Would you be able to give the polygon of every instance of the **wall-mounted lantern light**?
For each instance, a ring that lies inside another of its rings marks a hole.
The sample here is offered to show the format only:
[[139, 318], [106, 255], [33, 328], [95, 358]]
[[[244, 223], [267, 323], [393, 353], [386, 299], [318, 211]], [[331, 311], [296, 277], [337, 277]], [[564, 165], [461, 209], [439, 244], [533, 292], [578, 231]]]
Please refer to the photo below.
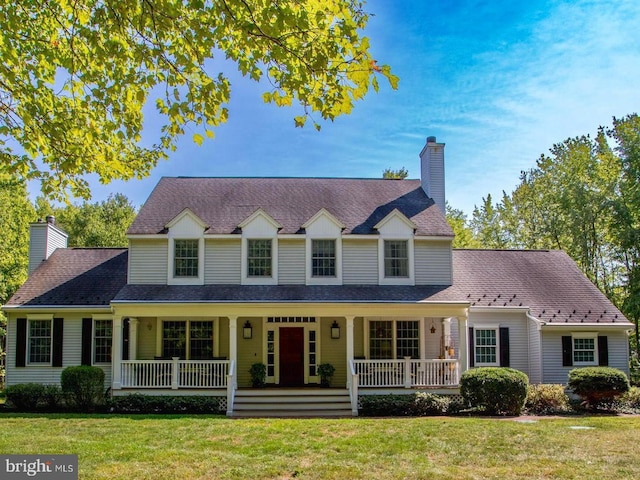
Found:
[[249, 321], [247, 320], [244, 325], [243, 328], [243, 338], [246, 339], [251, 339], [252, 337], [252, 327]]
[[431, 334], [435, 334], [436, 332], [436, 328], [434, 324], [433, 319], [431, 325], [430, 330]]
[[331, 338], [334, 339], [339, 339], [340, 337], [340, 328], [336, 321], [334, 320], [332, 325], [331, 326]]

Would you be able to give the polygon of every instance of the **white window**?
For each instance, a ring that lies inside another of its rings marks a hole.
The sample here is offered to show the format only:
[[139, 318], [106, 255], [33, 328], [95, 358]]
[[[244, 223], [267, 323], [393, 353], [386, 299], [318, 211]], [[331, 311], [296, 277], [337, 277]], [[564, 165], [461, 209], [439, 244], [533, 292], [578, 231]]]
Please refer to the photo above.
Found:
[[272, 273], [273, 258], [272, 251], [272, 239], [247, 239], [247, 277], [263, 277], [272, 278]]
[[197, 278], [199, 275], [199, 239], [176, 239], [174, 242], [174, 278]]
[[476, 327], [474, 330], [474, 350], [475, 366], [499, 366], [499, 341], [498, 328], [492, 328]]
[[420, 333], [419, 322], [416, 320], [377, 320], [373, 321], [369, 321], [369, 359], [401, 359], [405, 357], [410, 357], [416, 359], [420, 358], [420, 352], [419, 343]]
[[100, 364], [111, 363], [112, 337], [112, 320], [94, 320], [93, 361], [94, 364]]
[[312, 277], [318, 278], [319, 277], [336, 277], [336, 240], [330, 239], [314, 240], [312, 242]]
[[163, 321], [162, 336], [162, 356], [166, 358], [179, 357], [182, 359], [199, 360], [213, 359], [214, 323], [210, 320], [203, 321], [197, 320]]
[[28, 352], [29, 364], [51, 364], [52, 344], [52, 320], [30, 320], [28, 322]]
[[580, 366], [598, 365], [597, 338], [597, 333], [586, 332], [588, 333], [575, 333], [572, 335], [573, 349], [573, 365]]
[[409, 265], [408, 244], [408, 240], [384, 240], [384, 270], [385, 278], [409, 278]]

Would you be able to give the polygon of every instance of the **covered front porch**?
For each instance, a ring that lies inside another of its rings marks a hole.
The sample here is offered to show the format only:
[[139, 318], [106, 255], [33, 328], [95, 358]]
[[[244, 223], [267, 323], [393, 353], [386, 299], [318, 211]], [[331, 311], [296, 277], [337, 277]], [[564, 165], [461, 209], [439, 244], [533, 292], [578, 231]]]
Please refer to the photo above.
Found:
[[[347, 389], [355, 413], [359, 393], [404, 389], [455, 389], [467, 364], [466, 331], [466, 305], [280, 305], [178, 305], [129, 305], [125, 308], [118, 305], [113, 320], [113, 338], [112, 387], [114, 395], [132, 393], [182, 395], [193, 394], [226, 396], [229, 415], [233, 410], [236, 390], [251, 388], [250, 366], [255, 363], [265, 364], [267, 387], [300, 388], [320, 386], [318, 366], [328, 363], [336, 368], [330, 387]], [[337, 310], [350, 310], [351, 315], [336, 315]]]

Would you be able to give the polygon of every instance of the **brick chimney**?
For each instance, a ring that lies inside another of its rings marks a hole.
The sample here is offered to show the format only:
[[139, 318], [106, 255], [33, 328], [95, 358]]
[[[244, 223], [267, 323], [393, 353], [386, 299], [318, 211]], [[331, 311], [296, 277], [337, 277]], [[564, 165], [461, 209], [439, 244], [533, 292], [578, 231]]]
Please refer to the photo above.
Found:
[[444, 143], [436, 143], [436, 136], [429, 136], [424, 147], [420, 153], [421, 165], [421, 179], [422, 187], [428, 196], [433, 199], [436, 205], [445, 213], [445, 182], [444, 159]]
[[51, 215], [46, 217], [46, 222], [40, 219], [36, 222], [30, 224], [29, 262], [28, 269], [29, 275], [33, 271], [58, 248], [66, 248], [68, 235], [63, 231], [55, 226], [55, 217]]

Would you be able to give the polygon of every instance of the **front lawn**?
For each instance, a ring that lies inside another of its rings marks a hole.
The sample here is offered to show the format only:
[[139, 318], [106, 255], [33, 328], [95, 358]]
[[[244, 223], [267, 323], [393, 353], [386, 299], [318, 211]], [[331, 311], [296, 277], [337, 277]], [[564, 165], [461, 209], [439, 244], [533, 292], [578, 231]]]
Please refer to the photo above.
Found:
[[381, 479], [590, 478], [607, 479], [640, 478], [639, 446], [640, 442], [640, 417], [610, 417], [606, 416], [555, 418], [544, 418], [534, 423], [527, 420], [435, 417], [424, 418], [286, 419], [249, 419], [235, 420], [211, 416], [138, 416], [1, 414], [0, 452], [28, 454], [57, 453], [75, 453], [79, 455], [80, 479], [274, 479]]

